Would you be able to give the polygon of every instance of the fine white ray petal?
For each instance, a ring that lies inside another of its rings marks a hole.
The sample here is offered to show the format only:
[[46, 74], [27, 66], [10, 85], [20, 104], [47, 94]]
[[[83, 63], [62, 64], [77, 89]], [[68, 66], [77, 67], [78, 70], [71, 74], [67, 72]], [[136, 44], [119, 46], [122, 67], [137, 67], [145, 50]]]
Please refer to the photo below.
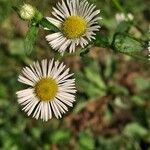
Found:
[[60, 28], [61, 24], [61, 21], [58, 20], [54, 18], [50, 17], [46, 17], [46, 18], [49, 22], [53, 24], [57, 27]]
[[53, 118], [52, 117], [52, 112], [50, 102], [48, 105], [48, 109], [49, 119]]
[[27, 85], [33, 86], [34, 84], [34, 82], [29, 80], [29, 79], [26, 78], [20, 75], [19, 76], [18, 81], [23, 83]]
[[42, 67], [43, 77], [45, 77], [46, 79], [47, 73], [47, 60], [45, 59], [41, 61]]

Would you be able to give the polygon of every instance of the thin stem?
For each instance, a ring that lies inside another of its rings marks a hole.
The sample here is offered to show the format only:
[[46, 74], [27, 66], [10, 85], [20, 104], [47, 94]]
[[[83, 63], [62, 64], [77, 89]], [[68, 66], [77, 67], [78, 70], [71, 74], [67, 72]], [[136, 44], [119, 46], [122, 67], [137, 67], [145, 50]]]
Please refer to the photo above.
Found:
[[122, 12], [125, 12], [123, 8], [118, 1], [119, 0], [112, 0], [117, 9]]
[[55, 55], [55, 58], [60, 61], [67, 57], [72, 56], [80, 56], [81, 53], [86, 51], [87, 49], [88, 48], [83, 48], [81, 49], [80, 49], [74, 52], [75, 53], [70, 53], [68, 52], [64, 53], [64, 55], [59, 54]]

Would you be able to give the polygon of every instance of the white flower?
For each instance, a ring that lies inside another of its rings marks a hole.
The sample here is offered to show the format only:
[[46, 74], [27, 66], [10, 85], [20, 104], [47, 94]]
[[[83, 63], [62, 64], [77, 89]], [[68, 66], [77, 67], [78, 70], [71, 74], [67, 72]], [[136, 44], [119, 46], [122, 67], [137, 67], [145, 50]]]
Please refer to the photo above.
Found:
[[126, 15], [123, 13], [117, 13], [115, 16], [117, 22], [119, 23], [123, 21], [132, 21], [134, 18], [133, 14], [129, 13]]
[[131, 21], [135, 18], [134, 17], [133, 14], [129, 13], [127, 15], [128, 20]]
[[150, 60], [150, 40], [148, 43], [148, 51], [149, 55], [148, 56], [148, 60]]
[[115, 16], [117, 22], [119, 23], [125, 20], [125, 16], [124, 13], [117, 13]]
[[98, 25], [98, 21], [102, 18], [98, 16], [100, 12], [100, 10], [95, 10], [96, 6], [87, 2], [87, 0], [81, 0], [83, 1], [77, 0], [66, 0], [66, 2], [63, 1], [65, 0], [62, 0], [62, 3], [58, 2], [57, 7], [53, 8], [53, 12], [52, 13], [55, 18], [47, 17], [48, 20], [60, 29], [60, 32], [54, 33], [46, 36], [46, 38], [49, 43], [53, 49], [57, 50], [61, 53], [63, 54], [66, 49], [68, 48], [70, 53], [75, 51], [76, 47], [76, 46], [80, 46], [83, 48], [93, 39], [95, 39], [95, 31], [99, 31], [100, 26]]
[[[148, 43], [148, 51], [149, 55], [148, 56], [148, 60], [150, 60], [150, 40]], [[149, 36], [150, 34], [150, 25], [149, 27]]]
[[20, 11], [19, 13], [21, 18], [25, 20], [31, 20], [34, 16], [35, 14], [35, 10], [31, 5], [27, 4], [23, 4], [25, 5], [21, 6]]
[[19, 75], [19, 77], [18, 81], [27, 85], [30, 86], [29, 88], [19, 91], [16, 93], [18, 98], [18, 103], [22, 105], [23, 106], [23, 110], [28, 114], [28, 116], [32, 115], [34, 119], [35, 118], [37, 119], [39, 118], [43, 120], [43, 121], [47, 121], [52, 118], [52, 116], [53, 112], [56, 117], [57, 118], [61, 118], [63, 113], [64, 113], [68, 110], [67, 106], [68, 106], [72, 107], [75, 100], [75, 95], [76, 91], [75, 86], [75, 79], [73, 79], [69, 78], [74, 74], [69, 74], [69, 68], [65, 70], [65, 66], [66, 67], [63, 63], [59, 63], [57, 60], [55, 63], [53, 59], [48, 62], [47, 60], [42, 60], [40, 64], [39, 62], [34, 62], [34, 64], [29, 67], [25, 67], [22, 71], [22, 75]]

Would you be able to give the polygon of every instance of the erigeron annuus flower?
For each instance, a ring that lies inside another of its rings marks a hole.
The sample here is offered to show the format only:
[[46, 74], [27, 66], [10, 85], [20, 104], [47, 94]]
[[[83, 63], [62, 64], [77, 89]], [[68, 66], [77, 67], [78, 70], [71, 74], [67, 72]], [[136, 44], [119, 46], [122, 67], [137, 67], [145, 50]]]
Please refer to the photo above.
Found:
[[47, 17], [48, 20], [60, 29], [60, 32], [55, 33], [47, 35], [46, 38], [49, 43], [53, 49], [57, 50], [61, 53], [65, 53], [63, 52], [68, 48], [70, 53], [75, 51], [75, 50], [77, 46], [81, 46], [83, 48], [93, 39], [95, 39], [95, 31], [99, 31], [100, 25], [99, 27], [98, 21], [102, 18], [99, 16], [100, 10], [95, 10], [96, 6], [87, 2], [87, 0], [65, 0], [67, 1], [62, 0], [61, 3], [59, 1], [56, 8], [53, 8], [53, 12], [52, 13], [55, 18]]
[[148, 35], [149, 39], [148, 44], [147, 50], [148, 48], [148, 60], [150, 60], [150, 24], [149, 27]]
[[149, 55], [148, 56], [148, 60], [150, 60], [150, 40], [148, 43], [148, 51]]
[[19, 77], [18, 81], [27, 85], [30, 86], [29, 88], [19, 91], [16, 93], [18, 98], [18, 103], [22, 105], [23, 106], [23, 110], [28, 114], [28, 116], [32, 115], [33, 117], [37, 119], [39, 118], [43, 120], [43, 121], [47, 121], [52, 118], [53, 112], [56, 117], [57, 118], [61, 118], [63, 113], [64, 113], [68, 110], [67, 106], [68, 106], [72, 107], [75, 100], [75, 95], [76, 91], [75, 86], [75, 79], [73, 79], [69, 78], [74, 74], [69, 74], [69, 68], [65, 69], [66, 66], [62, 63], [58, 63], [60, 62], [52, 60], [48, 61], [46, 60], [42, 60], [41, 63], [37, 62], [35, 62], [31, 65], [28, 67], [23, 68], [22, 73]]

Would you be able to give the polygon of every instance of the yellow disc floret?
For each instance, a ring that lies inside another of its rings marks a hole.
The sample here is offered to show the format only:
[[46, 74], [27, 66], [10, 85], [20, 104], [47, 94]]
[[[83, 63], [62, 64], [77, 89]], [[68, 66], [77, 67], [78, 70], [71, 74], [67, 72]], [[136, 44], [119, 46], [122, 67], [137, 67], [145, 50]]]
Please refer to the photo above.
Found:
[[78, 38], [84, 34], [86, 30], [87, 24], [86, 20], [79, 16], [70, 16], [72, 17], [68, 17], [64, 22], [62, 26], [63, 31], [66, 37], [70, 39], [73, 39]]
[[53, 100], [56, 95], [56, 94], [58, 90], [58, 86], [55, 80], [51, 78], [43, 78], [39, 80], [35, 86], [35, 93], [38, 98], [42, 101], [48, 101]]

